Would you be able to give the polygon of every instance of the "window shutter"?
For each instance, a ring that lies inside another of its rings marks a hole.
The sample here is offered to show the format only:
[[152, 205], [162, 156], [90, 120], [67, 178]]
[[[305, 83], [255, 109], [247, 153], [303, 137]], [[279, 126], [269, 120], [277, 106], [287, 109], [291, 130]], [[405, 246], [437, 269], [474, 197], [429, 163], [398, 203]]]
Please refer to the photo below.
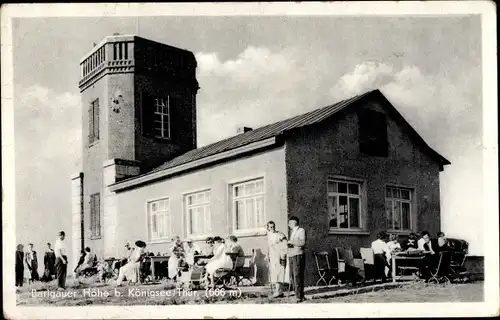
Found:
[[100, 236], [101, 232], [100, 219], [100, 194], [96, 194], [95, 204], [96, 220], [96, 235]]
[[88, 134], [89, 144], [91, 144], [94, 140], [94, 126], [93, 128], [94, 123], [94, 119], [93, 107], [92, 102], [89, 107], [89, 117], [88, 115], [89, 129]]
[[94, 131], [94, 138], [95, 140], [99, 140], [99, 115], [100, 111], [99, 104], [99, 99], [96, 99], [94, 102], [94, 125], [93, 123]]
[[141, 127], [142, 135], [150, 137], [154, 135], [154, 112], [155, 112], [154, 98], [147, 93], [143, 92], [141, 102]]

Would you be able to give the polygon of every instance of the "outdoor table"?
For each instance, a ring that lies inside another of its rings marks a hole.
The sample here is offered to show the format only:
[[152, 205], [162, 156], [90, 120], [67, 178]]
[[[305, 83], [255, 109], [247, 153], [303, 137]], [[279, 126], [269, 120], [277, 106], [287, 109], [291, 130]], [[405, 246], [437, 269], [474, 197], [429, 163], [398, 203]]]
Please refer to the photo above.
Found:
[[[398, 252], [393, 254], [391, 258], [392, 262], [392, 268], [391, 272], [392, 276], [392, 282], [395, 283], [397, 279], [403, 280], [406, 277], [402, 275], [398, 277], [396, 276], [397, 266], [397, 261], [404, 261], [402, 260], [417, 262], [417, 263], [422, 260], [426, 257], [422, 254], [423, 255], [408, 255], [407, 252]], [[412, 279], [414, 278], [413, 276]]]
[[147, 256], [144, 258], [149, 259], [150, 259], [151, 267], [150, 265], [151, 275], [154, 282], [157, 279], [155, 269], [155, 262], [159, 262], [168, 261], [170, 257], [171, 256]]

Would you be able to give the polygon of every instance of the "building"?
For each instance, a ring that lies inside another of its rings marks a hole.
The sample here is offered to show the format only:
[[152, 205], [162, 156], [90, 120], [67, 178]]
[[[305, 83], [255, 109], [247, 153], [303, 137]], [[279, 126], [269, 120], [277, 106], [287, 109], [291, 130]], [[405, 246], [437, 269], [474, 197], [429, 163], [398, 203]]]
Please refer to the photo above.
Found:
[[83, 106], [89, 110], [83, 114], [83, 172], [74, 176], [73, 247], [77, 251], [85, 243], [102, 256], [116, 256], [126, 241], [145, 239], [151, 252], [167, 252], [171, 236], [191, 237], [202, 242], [209, 235], [236, 235], [247, 253], [254, 249], [261, 257], [267, 253], [265, 222], [274, 220], [279, 231], [287, 232], [287, 218], [291, 215], [298, 216], [307, 233], [306, 282], [311, 284], [317, 276], [311, 252], [340, 246], [357, 248], [369, 245], [381, 229], [405, 234], [426, 229], [435, 234], [440, 228], [439, 172], [450, 162], [430, 148], [379, 90], [375, 90], [326, 107], [256, 129], [243, 128], [236, 136], [196, 149], [196, 94], [198, 87], [195, 77], [196, 62], [193, 53], [132, 36], [109, 36], [82, 60], [82, 79], [80, 83]]

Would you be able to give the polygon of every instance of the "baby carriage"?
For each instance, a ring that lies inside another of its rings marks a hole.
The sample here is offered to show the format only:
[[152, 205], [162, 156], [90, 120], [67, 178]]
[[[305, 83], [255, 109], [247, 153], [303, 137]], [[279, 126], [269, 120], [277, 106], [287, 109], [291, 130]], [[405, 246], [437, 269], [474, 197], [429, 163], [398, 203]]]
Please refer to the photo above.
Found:
[[201, 266], [195, 264], [186, 268], [181, 268], [180, 272], [180, 276], [178, 277], [177, 284], [177, 289], [190, 290], [198, 289], [205, 287], [204, 279], [205, 271], [205, 267]]

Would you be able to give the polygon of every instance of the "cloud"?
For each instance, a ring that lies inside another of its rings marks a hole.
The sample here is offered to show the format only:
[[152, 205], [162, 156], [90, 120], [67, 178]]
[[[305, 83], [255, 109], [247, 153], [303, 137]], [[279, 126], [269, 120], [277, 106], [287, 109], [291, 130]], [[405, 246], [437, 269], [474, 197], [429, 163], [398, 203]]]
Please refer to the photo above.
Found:
[[474, 75], [478, 74], [477, 70], [470, 69], [470, 78], [451, 79], [441, 74], [424, 74], [417, 66], [409, 65], [397, 68], [390, 64], [371, 62], [364, 62], [355, 66], [353, 70], [341, 76], [337, 83], [330, 90], [331, 96], [338, 100], [350, 97], [375, 89], [380, 89], [383, 93], [424, 138], [433, 145], [446, 145], [444, 138], [452, 136], [459, 136], [478, 137], [481, 130], [481, 115], [479, 111], [481, 107], [481, 102], [477, 94], [481, 89], [481, 81]]
[[71, 93], [59, 93], [38, 84], [27, 88], [16, 88], [15, 93], [14, 127], [15, 139], [16, 200], [16, 220], [17, 230], [30, 230], [18, 233], [18, 241], [25, 242], [30, 241], [40, 248], [48, 241], [53, 241], [56, 231], [62, 229], [70, 231], [71, 213], [71, 196], [70, 177], [72, 173], [76, 173], [81, 156], [81, 112], [79, 95]]
[[201, 89], [198, 96], [198, 127], [199, 145], [204, 145], [236, 134], [237, 126], [249, 126], [254, 127], [281, 120], [318, 107], [328, 90], [321, 89], [323, 79], [320, 74], [326, 61], [320, 55], [314, 59], [309, 59], [301, 52], [293, 48], [273, 51], [267, 48], [250, 46], [233, 59], [222, 61], [217, 53], [197, 53], [198, 69], [197, 75]]

